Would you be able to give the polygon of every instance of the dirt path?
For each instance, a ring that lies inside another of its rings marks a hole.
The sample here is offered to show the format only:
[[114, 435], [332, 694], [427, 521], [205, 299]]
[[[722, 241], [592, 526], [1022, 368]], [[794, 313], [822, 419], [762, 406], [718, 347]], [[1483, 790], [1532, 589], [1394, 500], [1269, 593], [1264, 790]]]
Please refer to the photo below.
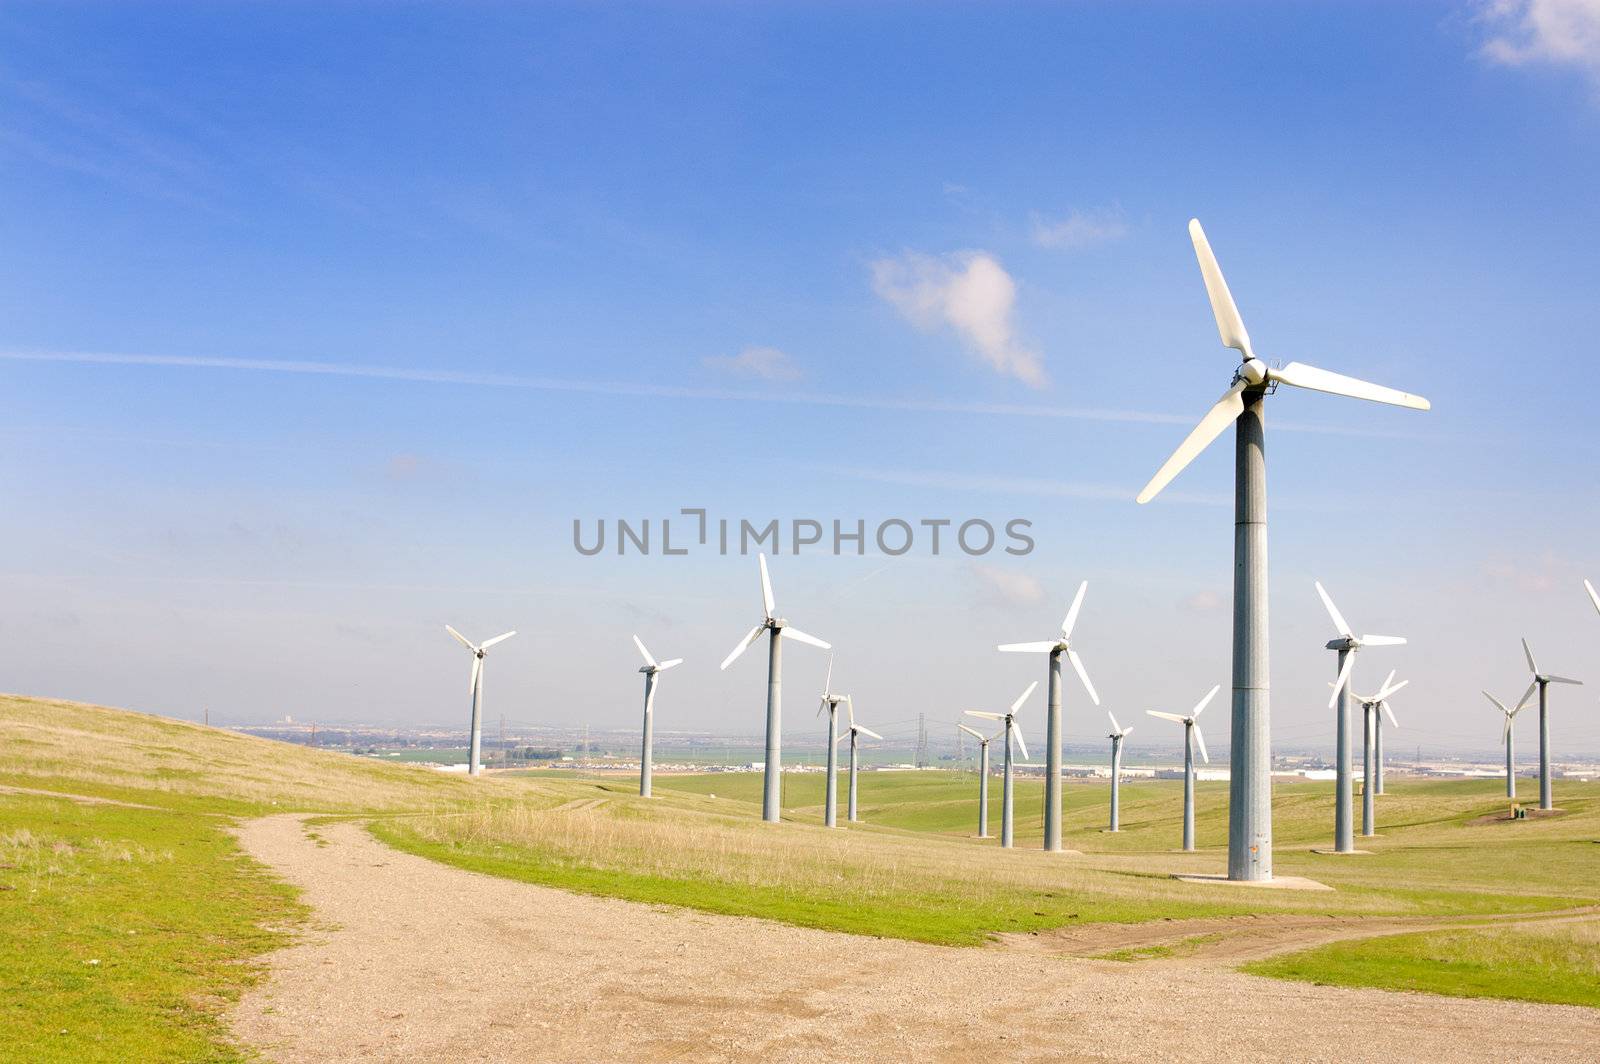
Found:
[[234, 1032], [275, 1060], [807, 1061], [1144, 1060], [1406, 1061], [1411, 1060], [1589, 1060], [1600, 1037], [1600, 1012], [1586, 1009], [1329, 988], [1255, 978], [1207, 966], [1139, 965], [1057, 958], [1011, 949], [957, 949], [859, 937], [582, 896], [461, 871], [385, 848], [354, 823], [322, 825], [320, 847], [293, 817], [269, 817], [240, 829], [244, 848], [303, 889], [321, 929], [273, 957], [273, 976], [243, 1000], [233, 1016]]

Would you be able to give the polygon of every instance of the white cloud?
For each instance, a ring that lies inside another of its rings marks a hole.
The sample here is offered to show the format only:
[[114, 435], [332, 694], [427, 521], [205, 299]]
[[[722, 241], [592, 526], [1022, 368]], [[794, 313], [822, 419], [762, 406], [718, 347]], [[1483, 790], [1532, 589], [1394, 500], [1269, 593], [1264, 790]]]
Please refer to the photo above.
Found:
[[1114, 209], [1089, 212], [1073, 211], [1061, 218], [1052, 220], [1036, 213], [1032, 217], [1032, 241], [1039, 246], [1053, 249], [1074, 250], [1122, 239], [1127, 233], [1127, 227], [1120, 211]]
[[738, 376], [777, 381], [790, 381], [799, 379], [804, 375], [786, 353], [776, 348], [768, 346], [747, 346], [734, 356], [712, 356], [702, 359], [706, 366], [725, 371]]
[[1193, 613], [1216, 613], [1221, 611], [1229, 605], [1229, 600], [1221, 593], [1209, 589], [1194, 593], [1180, 600], [1179, 605], [1182, 610]]
[[1013, 321], [1017, 284], [994, 257], [986, 252], [972, 251], [937, 257], [911, 252], [896, 258], [877, 259], [872, 265], [874, 291], [917, 327], [929, 331], [945, 326], [952, 328], [995, 372], [1014, 377], [1036, 388], [1045, 386], [1047, 378], [1038, 354], [1017, 342]]
[[1600, 87], [1600, 0], [1489, 0], [1482, 12], [1483, 20], [1495, 27], [1495, 34], [1483, 46], [1483, 54], [1495, 62], [1516, 66], [1539, 64], [1580, 68]]
[[991, 566], [974, 564], [972, 570], [979, 582], [981, 596], [987, 603], [1009, 607], [1034, 605], [1044, 601], [1045, 595], [1042, 587], [1036, 578], [1026, 573]]

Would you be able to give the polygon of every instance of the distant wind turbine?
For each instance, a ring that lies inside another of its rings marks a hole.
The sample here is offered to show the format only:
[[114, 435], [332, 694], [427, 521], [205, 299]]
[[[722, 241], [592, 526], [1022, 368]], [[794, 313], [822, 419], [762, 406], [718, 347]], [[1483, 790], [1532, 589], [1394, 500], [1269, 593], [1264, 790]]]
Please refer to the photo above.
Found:
[[1379, 691], [1371, 696], [1355, 696], [1362, 706], [1364, 746], [1363, 803], [1363, 836], [1373, 836], [1375, 832], [1375, 796], [1381, 793], [1382, 754], [1381, 741], [1382, 714], [1388, 717], [1390, 724], [1397, 728], [1398, 723], [1388, 702], [1388, 698], [1406, 686], [1409, 680], [1394, 684], [1395, 670], [1391, 670]]
[[1523, 638], [1522, 643], [1529, 669], [1533, 675], [1533, 679], [1523, 697], [1525, 703], [1537, 688], [1539, 711], [1539, 778], [1540, 810], [1554, 809], [1549, 759], [1549, 730], [1547, 710], [1547, 686], [1551, 683], [1582, 685], [1582, 681], [1540, 672], [1527, 640]]
[[769, 659], [763, 801], [763, 820], [777, 824], [781, 815], [781, 649], [783, 636], [824, 649], [832, 649], [830, 644], [789, 626], [786, 620], [775, 615], [775, 601], [764, 553], [758, 556], [764, 613], [764, 620], [750, 631], [721, 664], [720, 669], [725, 670], [755, 642], [764, 631], [769, 633]]
[[830, 653], [825, 683], [818, 714], [826, 710], [828, 714], [827, 766], [824, 822], [827, 827], [836, 827], [837, 799], [837, 707], [848, 701], [848, 696], [832, 693], [831, 688], [831, 676], [833, 657]]
[[848, 731], [846, 736], [840, 736], [834, 743], [844, 741], [847, 737], [850, 743], [849, 752], [849, 765], [847, 819], [850, 822], [859, 822], [857, 797], [858, 791], [858, 774], [859, 762], [858, 757], [859, 735], [866, 735], [881, 741], [884, 737], [856, 722], [853, 713], [853, 700], [847, 694], [844, 698], [848, 719]]
[[1232, 880], [1270, 880], [1272, 876], [1267, 532], [1264, 401], [1278, 383], [1422, 410], [1430, 408], [1426, 399], [1294, 362], [1275, 369], [1256, 356], [1240, 314], [1198, 220], [1190, 220], [1189, 231], [1222, 342], [1243, 356], [1229, 387], [1137, 496], [1138, 503], [1148, 502], [1230, 425], [1236, 426], [1232, 709], [1228, 878]]
[[1001, 846], [1009, 849], [1013, 844], [1013, 760], [1012, 743], [1014, 739], [1025, 761], [1028, 755], [1016, 718], [1017, 713], [1038, 686], [1035, 680], [1012, 704], [1009, 710], [1004, 714], [968, 709], [965, 714], [976, 717], [1004, 722], [1004, 767], [1002, 805]]
[[1122, 741], [1133, 730], [1132, 726], [1123, 729], [1108, 710], [1107, 715], [1111, 722], [1112, 730], [1108, 737], [1112, 743], [1111, 770], [1110, 817], [1109, 831], [1114, 832], [1120, 831], [1120, 780], [1122, 758]]
[[1503, 738], [1505, 749], [1506, 779], [1506, 792], [1508, 797], [1514, 800], [1516, 796], [1515, 781], [1514, 722], [1515, 716], [1527, 707], [1529, 695], [1525, 694], [1514, 708], [1510, 708], [1485, 690], [1484, 695], [1502, 714], [1504, 719]]
[[682, 663], [683, 659], [677, 658], [658, 663], [646, 648], [638, 636], [634, 635], [633, 639], [646, 664], [638, 670], [645, 675], [645, 689], [640, 781], [640, 796], [652, 797], [653, 741], [653, 701], [658, 674]]
[[988, 838], [989, 744], [1000, 735], [986, 737], [976, 730], [964, 724], [957, 724], [958, 729], [976, 738], [979, 745], [979, 793], [978, 838]]
[[1197, 742], [1204, 761], [1209, 762], [1209, 757], [1203, 737], [1197, 723], [1198, 717], [1220, 690], [1220, 684], [1214, 686], [1186, 716], [1152, 710], [1146, 711], [1148, 715], [1184, 724], [1185, 731], [1185, 757], [1183, 835], [1183, 850], [1194, 851], [1194, 797], [1195, 767], [1193, 759], [1193, 746]]
[[445, 625], [447, 632], [474, 655], [469, 685], [471, 707], [469, 776], [481, 775], [481, 722], [483, 662], [486, 652], [493, 646], [515, 635], [516, 631], [510, 631], [487, 641], [480, 645], [474, 644], [451, 626]]
[[1070, 640], [1087, 588], [1086, 580], [1080, 586], [1062, 623], [1059, 636], [1043, 641], [1000, 645], [996, 648], [1002, 652], [1048, 653], [1049, 658], [1046, 736], [1046, 764], [1043, 848], [1048, 851], [1061, 851], [1062, 781], [1062, 707], [1061, 656], [1066, 655], [1094, 704], [1099, 706], [1099, 698], [1076, 651], [1071, 647]]
[[[1339, 635], [1326, 643], [1326, 648], [1338, 651], [1338, 673], [1328, 705], [1330, 709], [1337, 707], [1336, 742], [1335, 853], [1354, 853], [1353, 830], [1353, 811], [1352, 758], [1350, 746], [1350, 713], [1351, 677], [1357, 652], [1364, 646], [1401, 645], [1407, 641], [1402, 637], [1378, 635], [1356, 636], [1321, 583], [1316, 580], [1315, 587]], [[1370, 790], [1371, 779], [1369, 775], [1366, 782]]]

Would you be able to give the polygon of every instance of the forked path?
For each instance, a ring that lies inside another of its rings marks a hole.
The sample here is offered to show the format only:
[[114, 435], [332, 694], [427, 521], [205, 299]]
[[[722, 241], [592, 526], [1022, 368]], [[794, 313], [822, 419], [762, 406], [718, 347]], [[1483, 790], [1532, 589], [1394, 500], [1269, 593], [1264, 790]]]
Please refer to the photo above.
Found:
[[386, 848], [353, 823], [319, 826], [320, 846], [293, 816], [250, 821], [239, 833], [248, 852], [303, 889], [315, 923], [300, 943], [272, 956], [272, 976], [243, 999], [231, 1018], [237, 1037], [279, 1061], [771, 1061], [1170, 1060], [1396, 1061], [1411, 1060], [1591, 1060], [1600, 1038], [1600, 1010], [1331, 988], [1262, 979], [1222, 969], [1065, 959], [1002, 949], [959, 949], [869, 938], [579, 895], [462, 871]]

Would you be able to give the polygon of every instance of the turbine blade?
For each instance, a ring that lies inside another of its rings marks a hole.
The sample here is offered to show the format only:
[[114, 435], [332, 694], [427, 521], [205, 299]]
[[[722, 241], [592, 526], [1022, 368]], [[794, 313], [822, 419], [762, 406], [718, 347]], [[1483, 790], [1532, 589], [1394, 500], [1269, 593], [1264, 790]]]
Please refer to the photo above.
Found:
[[1338, 632], [1348, 638], [1353, 637], [1353, 633], [1350, 627], [1336, 607], [1320, 581], [1315, 581], [1315, 587]]
[[1506, 705], [1485, 690], [1482, 692], [1489, 701], [1504, 714], [1508, 716], [1513, 712]]
[[963, 724], [957, 724], [958, 729], [971, 735], [981, 742], [986, 741], [981, 733], [974, 729]]
[[1013, 721], [1011, 725], [1011, 733], [1021, 751], [1023, 760], [1026, 761], [1030, 759], [1024, 740], [1019, 727]]
[[1397, 671], [1396, 669], [1391, 669], [1390, 673], [1386, 676], [1375, 698], [1380, 700], [1387, 696], [1388, 693], [1391, 693], [1390, 688]]
[[1038, 681], [1033, 681], [1028, 687], [1011, 705], [1011, 713], [1014, 715], [1034, 692], [1038, 685]]
[[1400, 727], [1387, 701], [1383, 700], [1379, 704], [1383, 712], [1387, 717], [1391, 725], [1396, 728]]
[[725, 670], [744, 653], [747, 648], [757, 639], [765, 628], [765, 625], [758, 625], [747, 634], [724, 660], [719, 667], [720, 670]]
[[998, 645], [997, 650], [1001, 652], [1025, 652], [1029, 653], [1046, 652], [1052, 652], [1060, 645], [1058, 640], [1024, 643], [1019, 643]]
[[479, 648], [485, 650], [517, 634], [516, 630], [512, 630], [486, 641]]
[[1597, 611], [1600, 612], [1600, 594], [1589, 580], [1585, 578], [1584, 585], [1589, 596]]
[[881, 741], [883, 737], [877, 733], [869, 729], [864, 726], [856, 725], [855, 730], [862, 734], [870, 736]]
[[774, 618], [775, 602], [766, 560], [764, 553], [759, 553], [758, 557], [762, 595], [764, 604], [765, 616], [769, 619]]
[[678, 658], [668, 660], [660, 663], [657, 667], [658, 672], [670, 669], [682, 663], [685, 659]]
[[1387, 681], [1376, 697], [1379, 700], [1384, 700], [1406, 687], [1410, 683], [1409, 679], [1390, 685]]
[[833, 665], [834, 655], [830, 651], [825, 679], [824, 692], [823, 694], [825, 699], [831, 692], [831, 674]]
[[1121, 733], [1124, 731], [1112, 713], [1108, 709], [1107, 715], [1112, 725], [1114, 732]]
[[1162, 711], [1146, 711], [1147, 715], [1180, 723], [1185, 723], [1185, 718], [1179, 715]]
[[1405, 637], [1382, 635], [1375, 635], [1363, 634], [1358, 641], [1364, 646], [1403, 645], [1407, 642]]
[[450, 625], [445, 625], [446, 631], [462, 645], [470, 650], [476, 651], [477, 647]]
[[1537, 680], [1531, 682], [1518, 703], [1517, 708], [1519, 710], [1525, 707], [1532, 698], [1538, 687]]
[[1583, 685], [1583, 681], [1579, 680], [1552, 675], [1546, 675], [1546, 681], [1548, 682], [1575, 685]]
[[847, 709], [848, 721], [851, 728], [856, 727], [853, 709], [853, 698], [847, 695], [844, 699]]
[[1531, 673], [1537, 675], [1539, 672], [1535, 659], [1531, 652], [1531, 648], [1524, 637], [1521, 642], [1525, 652], [1525, 657]]
[[820, 698], [819, 707], [816, 716], [819, 717], [828, 705], [828, 697], [825, 695]]
[[779, 629], [780, 634], [806, 644], [815, 646], [824, 649], [832, 649], [831, 644], [791, 627], [786, 626]]
[[658, 663], [649, 652], [638, 636], [635, 633], [632, 637], [646, 664], [652, 668], [657, 667]]
[[1127, 728], [1122, 730], [1121, 735], [1125, 737], [1130, 734], [1134, 729], [1133, 725]]
[[1069, 648], [1066, 652], [1069, 661], [1083, 684], [1093, 703], [1098, 706], [1100, 702], [1098, 694], [1088, 676], [1080, 657], [1075, 650]]
[[838, 745], [851, 737], [851, 733], [849, 729], [847, 731], [837, 737], [834, 741], [834, 745]]
[[997, 720], [1005, 720], [1005, 714], [986, 711], [967, 710], [963, 713], [979, 718]]
[[1071, 604], [1062, 625], [1062, 638], [1065, 639], [1069, 637], [1075, 625], [1087, 588], [1087, 580], [1081, 583]]
[[1333, 687], [1333, 691], [1328, 704], [1330, 710], [1337, 705], [1338, 698], [1342, 690], [1348, 685], [1355, 658], [1355, 652], [1350, 652], [1345, 655], [1343, 664]]
[[1215, 697], [1220, 690], [1220, 684], [1213, 687], [1208, 693], [1195, 707], [1190, 716], [1196, 719]]
[[1136, 500], [1140, 505], [1149, 502], [1230, 425], [1236, 420], [1245, 407], [1241, 395], [1246, 386], [1245, 381], [1239, 380], [1233, 383], [1228, 390], [1212, 407], [1139, 493]]
[[1195, 738], [1197, 742], [1204, 761], [1209, 765], [1209, 756], [1203, 736], [1203, 734], [1197, 723], [1191, 722], [1189, 726], [1192, 730]]
[[1191, 219], [1188, 227], [1211, 306], [1223, 345], [1240, 351], [1246, 359], [1253, 358], [1250, 341], [1242, 319], [1217, 261], [1198, 219]]
[[1292, 386], [1424, 411], [1431, 409], [1430, 401], [1422, 397], [1297, 362], [1291, 362], [1282, 367], [1269, 370], [1269, 378]]

